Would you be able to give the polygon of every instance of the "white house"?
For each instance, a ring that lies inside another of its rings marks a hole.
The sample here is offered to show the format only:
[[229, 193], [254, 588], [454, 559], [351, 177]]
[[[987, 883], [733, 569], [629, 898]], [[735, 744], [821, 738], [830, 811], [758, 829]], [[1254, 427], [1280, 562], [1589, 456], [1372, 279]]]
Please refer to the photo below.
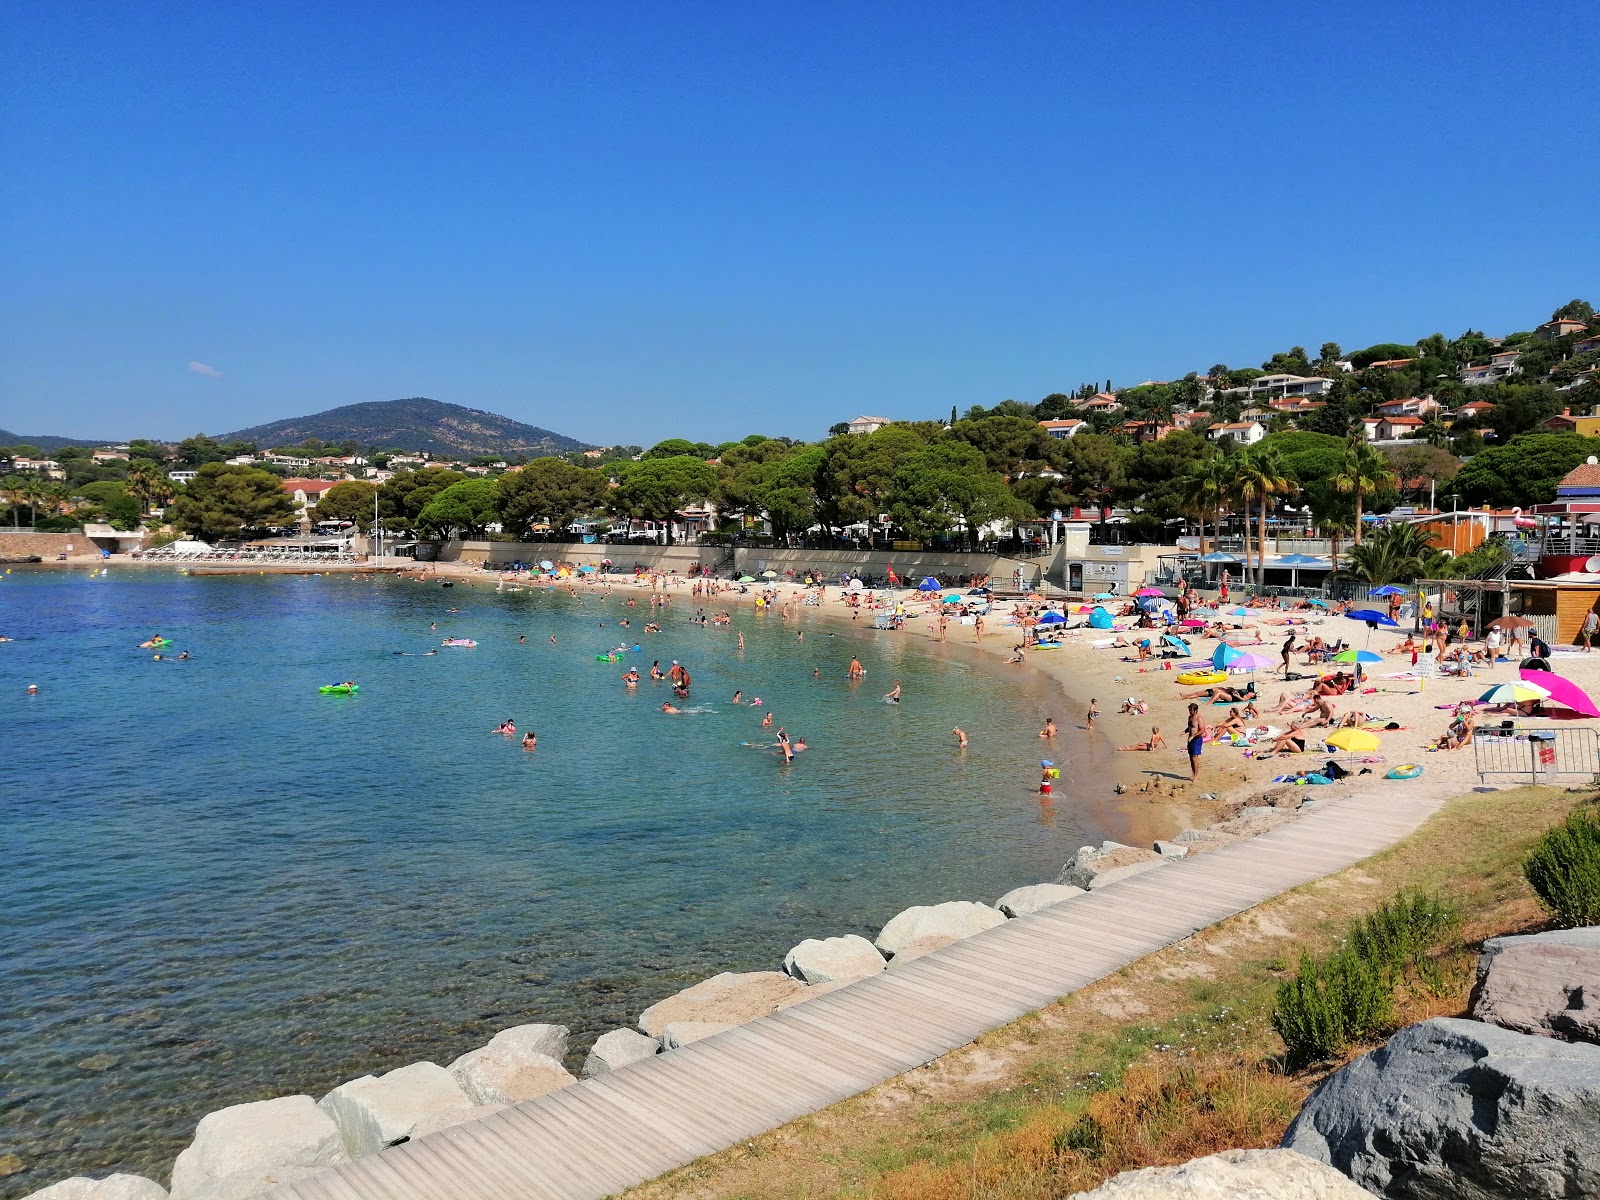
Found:
[[1118, 411], [1123, 407], [1114, 394], [1105, 392], [1100, 392], [1078, 404], [1079, 409], [1084, 412], [1093, 413], [1101, 412], [1106, 413]]
[[852, 434], [869, 434], [892, 423], [891, 419], [875, 416], [867, 416], [863, 415], [856, 418], [848, 423], [848, 432]]
[[1325, 395], [1332, 389], [1332, 380], [1321, 377], [1303, 377], [1286, 373], [1262, 375], [1245, 386], [1229, 389], [1224, 394], [1245, 396], [1250, 401], [1292, 397], [1314, 398]]
[[1439, 403], [1431, 397], [1410, 397], [1384, 402], [1377, 406], [1378, 415], [1385, 417], [1397, 417], [1401, 416], [1424, 417], [1440, 408]]
[[1261, 441], [1267, 431], [1258, 421], [1241, 421], [1209, 426], [1206, 431], [1206, 436], [1213, 440], [1220, 440], [1225, 436], [1231, 436], [1236, 443], [1248, 446]]
[[1059, 419], [1057, 420], [1046, 420], [1038, 422], [1039, 426], [1047, 431], [1049, 436], [1056, 439], [1066, 439], [1076, 436], [1079, 432], [1089, 428], [1088, 423], [1079, 419]]
[[1492, 354], [1486, 364], [1464, 368], [1461, 373], [1461, 379], [1464, 384], [1473, 385], [1495, 383], [1520, 372], [1519, 360], [1520, 352], [1513, 350]]
[[167, 477], [171, 482], [179, 484], [186, 484], [197, 477], [199, 471], [183, 469], [184, 470], [176, 470], [167, 472]]
[[282, 489], [292, 497], [303, 518], [312, 516], [323, 494], [337, 485], [339, 481], [331, 481], [302, 478], [284, 479], [281, 484]]

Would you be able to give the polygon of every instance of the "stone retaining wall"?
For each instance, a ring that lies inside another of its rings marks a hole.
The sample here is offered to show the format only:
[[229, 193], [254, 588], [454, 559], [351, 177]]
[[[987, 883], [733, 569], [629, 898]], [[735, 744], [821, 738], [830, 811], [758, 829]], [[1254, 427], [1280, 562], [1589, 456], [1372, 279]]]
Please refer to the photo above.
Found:
[[54, 560], [63, 552], [74, 558], [99, 558], [100, 550], [84, 533], [58, 533], [0, 530], [0, 558], [38, 556], [47, 560]]

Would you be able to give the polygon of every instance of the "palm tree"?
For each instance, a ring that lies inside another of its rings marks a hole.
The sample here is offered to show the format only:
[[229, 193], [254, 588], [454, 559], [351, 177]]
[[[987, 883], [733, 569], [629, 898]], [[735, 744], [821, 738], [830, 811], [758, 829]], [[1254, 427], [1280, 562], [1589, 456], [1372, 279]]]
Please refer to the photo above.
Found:
[[135, 460], [130, 463], [127, 480], [127, 490], [139, 501], [141, 514], [146, 513], [172, 497], [174, 490], [171, 483], [155, 464], [145, 460]]
[[1425, 574], [1434, 560], [1433, 535], [1417, 526], [1406, 523], [1382, 527], [1363, 543], [1353, 548], [1349, 557], [1349, 573], [1374, 585], [1393, 583], [1410, 583]]
[[1238, 494], [1246, 507], [1246, 564], [1248, 569], [1249, 507], [1252, 501], [1256, 504], [1258, 526], [1256, 583], [1259, 588], [1264, 585], [1264, 565], [1268, 512], [1274, 497], [1289, 494], [1295, 485], [1288, 476], [1280, 453], [1274, 448], [1251, 447], [1238, 457], [1233, 474]]
[[1203, 556], [1207, 553], [1205, 533], [1207, 517], [1215, 517], [1220, 524], [1220, 511], [1230, 489], [1232, 473], [1223, 463], [1223, 455], [1214, 455], [1208, 459], [1193, 463], [1179, 480], [1181, 498], [1185, 511], [1196, 517], [1200, 533], [1199, 553]]
[[1336, 573], [1339, 568], [1339, 556], [1344, 536], [1352, 532], [1353, 524], [1348, 499], [1336, 492], [1319, 486], [1305, 492], [1313, 526], [1330, 541], [1331, 570]]
[[1355, 543], [1359, 546], [1362, 540], [1363, 499], [1395, 484], [1395, 477], [1386, 457], [1368, 442], [1359, 438], [1352, 438], [1348, 442], [1340, 462], [1331, 481], [1337, 491], [1354, 497], [1355, 511]]
[[21, 507], [28, 499], [28, 481], [23, 475], [13, 474], [0, 479], [0, 495], [3, 495], [11, 510], [14, 529], [19, 523], [18, 515]]

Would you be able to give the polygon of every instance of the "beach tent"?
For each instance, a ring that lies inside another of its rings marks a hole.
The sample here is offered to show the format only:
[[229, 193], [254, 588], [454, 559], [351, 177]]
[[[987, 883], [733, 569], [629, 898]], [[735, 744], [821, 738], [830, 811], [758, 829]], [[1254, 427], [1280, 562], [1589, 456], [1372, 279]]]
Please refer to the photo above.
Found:
[[940, 591], [941, 585], [935, 577], [929, 576], [924, 578], [918, 586], [918, 591], [923, 592], [929, 592]]
[[1213, 667], [1217, 669], [1230, 669], [1237, 660], [1243, 657], [1244, 652], [1223, 641], [1218, 645], [1213, 653], [1212, 662]]
[[1113, 628], [1113, 621], [1111, 615], [1102, 607], [1096, 606], [1089, 616], [1089, 627], [1102, 630]]

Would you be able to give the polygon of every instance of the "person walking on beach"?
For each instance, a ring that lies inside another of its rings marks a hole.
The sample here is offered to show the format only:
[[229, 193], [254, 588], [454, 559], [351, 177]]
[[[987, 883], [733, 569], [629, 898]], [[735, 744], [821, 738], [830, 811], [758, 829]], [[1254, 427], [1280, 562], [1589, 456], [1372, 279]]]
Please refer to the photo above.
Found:
[[1185, 731], [1186, 747], [1191, 769], [1191, 781], [1197, 780], [1204, 743], [1209, 733], [1206, 722], [1197, 703], [1191, 702], [1188, 707], [1188, 720]]
[[1600, 631], [1600, 616], [1592, 608], [1584, 617], [1580, 633], [1585, 654], [1591, 652], [1591, 643], [1596, 633]]
[[1087, 714], [1086, 723], [1086, 729], [1091, 730], [1095, 729], [1095, 721], [1099, 714], [1097, 703], [1097, 699], [1091, 698]]
[[1291, 629], [1281, 648], [1282, 670], [1286, 677], [1290, 673], [1291, 655], [1295, 647], [1296, 633]]

